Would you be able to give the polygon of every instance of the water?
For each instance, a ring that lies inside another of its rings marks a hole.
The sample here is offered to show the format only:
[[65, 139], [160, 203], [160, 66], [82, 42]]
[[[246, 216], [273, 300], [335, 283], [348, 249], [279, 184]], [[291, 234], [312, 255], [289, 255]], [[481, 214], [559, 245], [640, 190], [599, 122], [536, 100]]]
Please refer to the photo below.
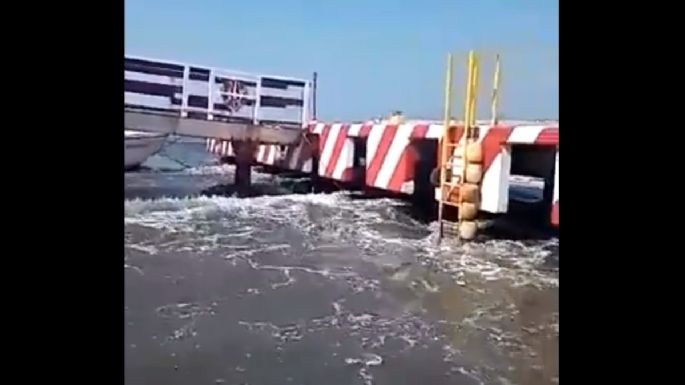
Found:
[[293, 181], [255, 173], [256, 188], [276, 195], [244, 199], [201, 196], [202, 191], [232, 179], [232, 167], [216, 165], [200, 143], [177, 143], [164, 151], [184, 165], [159, 156], [149, 160], [150, 169], [126, 174], [125, 229], [125, 376], [127, 384], [437, 384], [558, 384], [558, 241], [554, 239], [521, 241], [487, 239], [463, 245], [451, 241], [436, 247], [436, 226], [414, 220], [404, 202], [386, 199], [354, 200], [344, 193], [309, 195], [289, 194]]

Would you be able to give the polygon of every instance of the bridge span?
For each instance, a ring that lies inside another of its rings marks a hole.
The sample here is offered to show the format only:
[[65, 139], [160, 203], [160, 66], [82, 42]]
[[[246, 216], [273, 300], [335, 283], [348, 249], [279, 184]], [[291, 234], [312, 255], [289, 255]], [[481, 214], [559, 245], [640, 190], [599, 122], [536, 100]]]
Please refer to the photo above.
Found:
[[220, 69], [190, 64], [131, 56], [125, 56], [125, 129], [178, 135], [201, 138], [216, 138], [241, 141], [246, 140], [272, 144], [292, 144], [298, 141], [302, 130], [310, 119], [312, 81], [301, 79]]
[[288, 145], [296, 144], [302, 139], [303, 129], [311, 119], [314, 86], [313, 81], [279, 76], [229, 70], [191, 64], [126, 55], [124, 67], [124, 129], [200, 138], [213, 138], [231, 141], [236, 151], [236, 182], [241, 192], [250, 187], [250, 168], [255, 148], [261, 144]]

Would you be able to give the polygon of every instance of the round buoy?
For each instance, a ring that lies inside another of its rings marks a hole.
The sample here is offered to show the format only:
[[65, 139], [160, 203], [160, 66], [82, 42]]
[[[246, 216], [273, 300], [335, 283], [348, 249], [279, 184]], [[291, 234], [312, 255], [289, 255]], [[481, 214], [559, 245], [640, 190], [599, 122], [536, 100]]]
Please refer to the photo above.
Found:
[[483, 157], [482, 148], [481, 144], [476, 142], [472, 142], [467, 145], [466, 149], [467, 161], [470, 163], [479, 163], [483, 161]]
[[465, 182], [470, 183], [478, 184], [481, 181], [482, 177], [482, 166], [479, 164], [467, 164], [466, 169], [466, 178]]
[[[466, 147], [466, 151], [467, 161], [470, 163], [479, 163], [483, 161], [482, 147], [480, 143], [474, 142], [470, 140]], [[454, 158], [459, 159], [463, 159], [464, 149], [464, 144], [460, 143], [456, 148], [454, 152]]]
[[478, 211], [478, 207], [475, 203], [463, 202], [459, 206], [459, 210], [458, 214], [460, 219], [467, 220], [473, 220], [477, 217]]
[[464, 202], [475, 203], [479, 202], [479, 187], [477, 184], [465, 183], [460, 188], [460, 193]]
[[477, 226], [475, 221], [462, 221], [459, 225], [458, 232], [459, 230], [459, 237], [463, 240], [471, 240], [475, 238], [477, 231]]

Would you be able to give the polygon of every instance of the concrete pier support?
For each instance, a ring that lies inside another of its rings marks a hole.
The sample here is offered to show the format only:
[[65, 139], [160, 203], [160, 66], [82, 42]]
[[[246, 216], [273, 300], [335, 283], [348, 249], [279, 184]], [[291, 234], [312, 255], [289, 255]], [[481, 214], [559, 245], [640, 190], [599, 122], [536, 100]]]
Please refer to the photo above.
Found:
[[235, 166], [236, 164], [234, 183], [237, 194], [240, 197], [250, 196], [251, 191], [251, 168], [254, 161], [254, 155], [257, 147], [256, 143], [249, 141], [233, 141], [232, 144], [235, 155]]
[[313, 193], [319, 193], [323, 191], [321, 180], [319, 174], [319, 159], [320, 161], [319, 141], [320, 139], [318, 135], [308, 134], [307, 139], [310, 144], [312, 164], [310, 175], [311, 191]]

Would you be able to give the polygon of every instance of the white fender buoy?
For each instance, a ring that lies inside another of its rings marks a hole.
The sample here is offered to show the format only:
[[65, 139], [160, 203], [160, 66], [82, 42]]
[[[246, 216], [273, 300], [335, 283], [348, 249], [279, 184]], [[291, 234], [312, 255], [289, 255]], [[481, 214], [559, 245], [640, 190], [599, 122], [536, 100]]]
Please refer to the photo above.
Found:
[[480, 198], [479, 185], [470, 183], [464, 183], [460, 188], [460, 194], [464, 202], [474, 203], [474, 204], [479, 202]]
[[466, 146], [467, 161], [470, 163], [482, 163], [483, 159], [482, 147], [480, 143], [476, 142], [471, 142]]
[[[481, 143], [476, 142], [470, 139], [469, 142], [466, 146], [466, 154], [468, 163], [481, 163], [483, 160], [483, 156], [482, 147]], [[462, 160], [464, 151], [464, 144], [460, 143], [456, 148], [454, 152], [454, 158]]]
[[459, 230], [459, 237], [463, 240], [471, 240], [475, 238], [477, 231], [477, 226], [475, 221], [462, 221], [459, 225], [458, 232]]
[[482, 180], [482, 176], [483, 172], [481, 164], [467, 164], [466, 169], [466, 177], [465, 182], [468, 183], [478, 184]]
[[459, 206], [459, 210], [458, 214], [460, 219], [469, 221], [473, 220], [477, 217], [478, 213], [478, 207], [475, 203], [463, 202]]

